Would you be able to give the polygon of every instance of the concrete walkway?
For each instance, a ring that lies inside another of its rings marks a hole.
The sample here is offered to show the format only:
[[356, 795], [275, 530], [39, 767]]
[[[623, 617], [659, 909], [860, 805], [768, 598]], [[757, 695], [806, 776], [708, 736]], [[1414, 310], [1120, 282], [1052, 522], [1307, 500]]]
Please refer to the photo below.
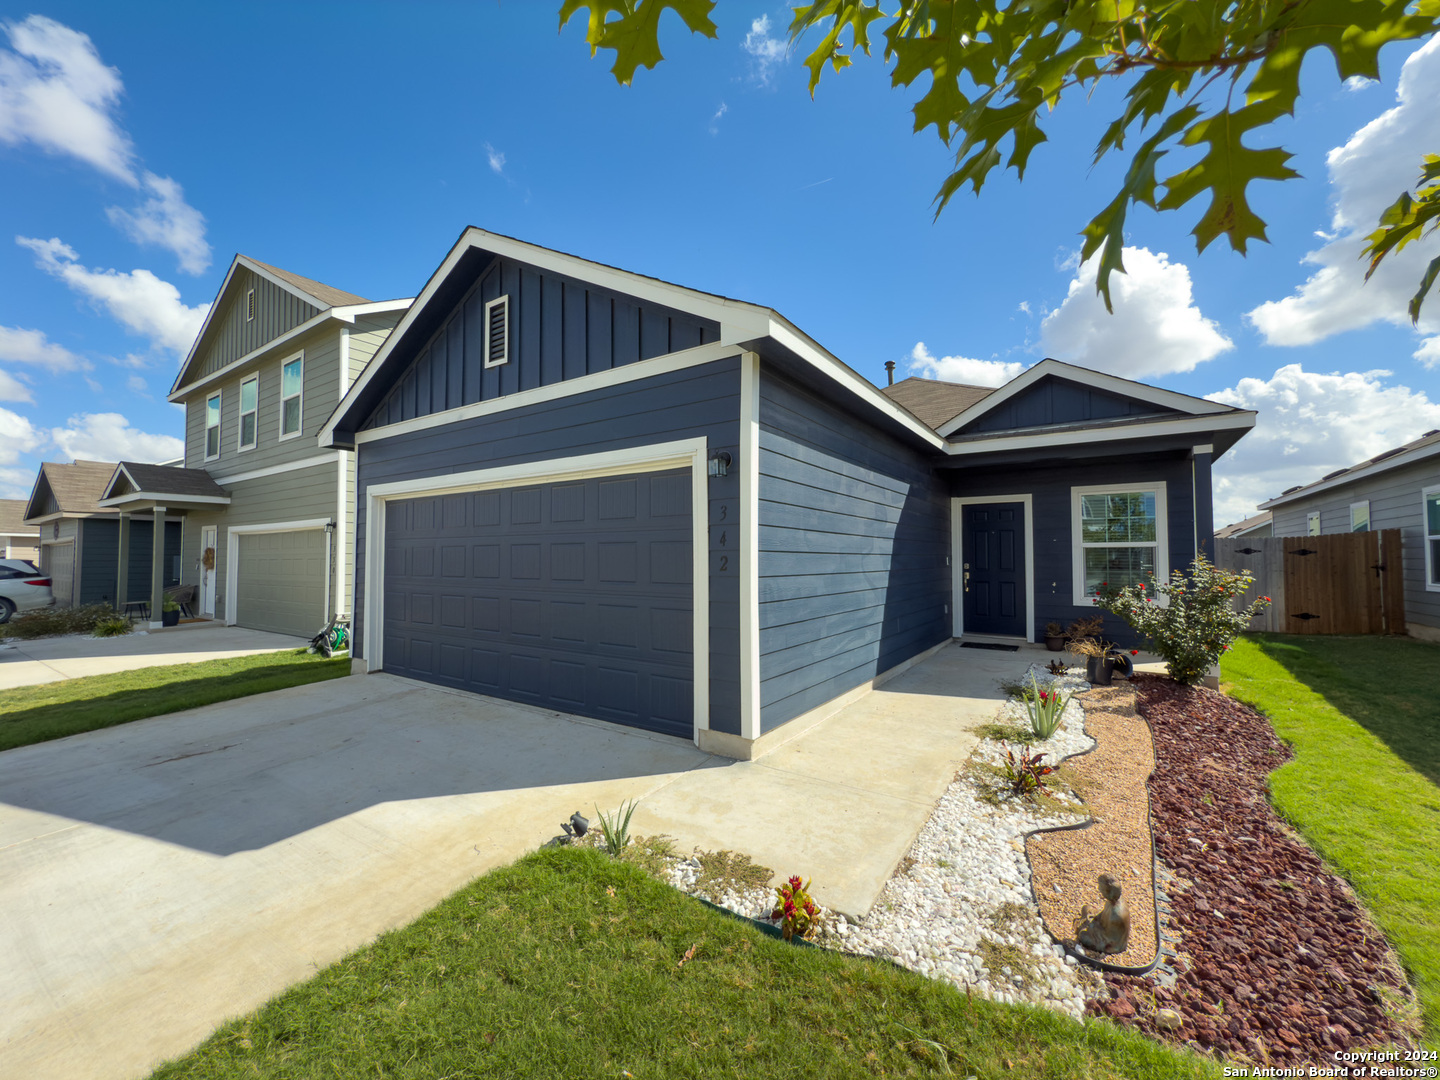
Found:
[[309, 644], [305, 639], [236, 627], [201, 625], [103, 639], [81, 634], [0, 644], [0, 690], [115, 672], [299, 648]]
[[570, 813], [640, 799], [634, 830], [671, 833], [682, 851], [695, 845], [744, 851], [778, 872], [813, 877], [820, 900], [851, 914], [866, 911], [977, 740], [972, 728], [993, 718], [1002, 682], [1039, 656], [949, 647], [758, 761], [733, 762], [703, 754], [689, 743], [376, 675], [299, 687], [0, 754], [0, 1051], [0, 1076], [126, 1080], [192, 1048], [227, 1018], [249, 1010], [390, 928], [405, 924], [468, 881], [546, 842]]

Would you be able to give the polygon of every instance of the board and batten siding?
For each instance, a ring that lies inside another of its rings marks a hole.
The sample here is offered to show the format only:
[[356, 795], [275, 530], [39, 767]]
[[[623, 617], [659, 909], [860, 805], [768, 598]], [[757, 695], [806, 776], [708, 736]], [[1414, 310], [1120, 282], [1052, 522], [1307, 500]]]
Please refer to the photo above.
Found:
[[[610, 369], [719, 340], [719, 324], [512, 260], [494, 258], [399, 378], [362, 427], [373, 428]], [[509, 361], [495, 367], [484, 367], [486, 303], [503, 295], [509, 296]]]
[[[211, 374], [315, 316], [322, 310], [302, 300], [291, 292], [243, 267], [238, 267], [229, 289], [230, 298], [210, 325], [204, 356], [188, 377], [195, 379]], [[256, 313], [253, 319], [247, 319], [247, 294], [253, 287], [256, 295]]]
[[[85, 542], [82, 559], [81, 603], [115, 602], [118, 584], [119, 528], [118, 516], [84, 519]], [[127, 600], [149, 600], [151, 592], [153, 520], [132, 520], [130, 530], [129, 569], [127, 583]], [[181, 555], [182, 524], [171, 515], [166, 522], [165, 552], [163, 588], [178, 584], [172, 573], [174, 557]]]
[[1307, 536], [1307, 514], [1319, 511], [1322, 533], [1350, 532], [1350, 504], [1368, 500], [1370, 505], [1370, 530], [1401, 529], [1406, 619], [1424, 626], [1440, 628], [1440, 592], [1427, 589], [1425, 580], [1424, 525], [1421, 491], [1440, 484], [1440, 458], [1433, 457], [1336, 487], [1273, 509], [1273, 535], [1280, 537]]
[[233, 501], [228, 507], [216, 512], [192, 511], [185, 518], [182, 558], [182, 583], [195, 585], [199, 596], [202, 526], [217, 525], [216, 574], [216, 618], [226, 618], [226, 581], [228, 553], [227, 527], [232, 526], [334, 518], [338, 499], [338, 466], [333, 459], [320, 465], [225, 485]]
[[1081, 423], [1141, 415], [1174, 414], [1174, 410], [1126, 396], [1088, 387], [1071, 380], [1048, 376], [1018, 395], [986, 412], [960, 431], [965, 435], [1053, 425]]
[[761, 369], [759, 427], [759, 625], [761, 729], [767, 732], [950, 637], [949, 500], [943, 483], [934, 475], [932, 454], [911, 449], [788, 380]]
[[[364, 576], [367, 525], [364, 494], [369, 485], [624, 449], [704, 436], [712, 454], [723, 449], [739, 460], [739, 361], [736, 357], [478, 418], [366, 442], [357, 447], [359, 500], [355, 536], [354, 641], [363, 650], [365, 597], [372, 585]], [[740, 735], [739, 640], [739, 567], [732, 549], [720, 549], [719, 538], [725, 527], [731, 529], [739, 508], [739, 471], [731, 468], [728, 476], [708, 479], [710, 574], [710, 728]], [[706, 535], [693, 537], [693, 543], [707, 544]]]
[[[999, 466], [957, 469], [952, 476], [950, 493], [956, 497], [1009, 496], [1023, 494], [1032, 495], [1034, 568], [1033, 582], [1036, 640], [1043, 638], [1045, 623], [1053, 621], [1065, 626], [1075, 619], [1101, 614], [1105, 621], [1105, 636], [1129, 648], [1138, 645], [1138, 638], [1123, 621], [1094, 607], [1074, 605], [1073, 576], [1072, 488], [1077, 487], [1108, 486], [1142, 488], [1165, 482], [1168, 569], [1186, 569], [1195, 557], [1196, 522], [1193, 514], [1195, 479], [1191, 468], [1208, 471], [1203, 489], [1208, 492], [1209, 455], [1193, 461], [1183, 457], [1156, 457], [1146, 460], [1139, 454], [1136, 460], [1107, 462], [1093, 466], [1053, 465], [1037, 468]], [[1202, 537], [1210, 539], [1210, 511], [1208, 505], [1201, 508]]]

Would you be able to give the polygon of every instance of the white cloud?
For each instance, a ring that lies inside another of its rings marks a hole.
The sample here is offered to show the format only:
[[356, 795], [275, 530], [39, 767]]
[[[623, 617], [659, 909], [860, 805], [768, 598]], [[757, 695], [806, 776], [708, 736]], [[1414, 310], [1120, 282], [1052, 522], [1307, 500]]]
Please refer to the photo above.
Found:
[[143, 187], [151, 196], [133, 214], [119, 207], [108, 207], [107, 213], [111, 221], [137, 243], [155, 245], [171, 251], [178, 257], [180, 270], [192, 274], [201, 274], [210, 266], [212, 249], [205, 239], [205, 217], [184, 201], [182, 186], [169, 177], [160, 177], [146, 170], [142, 177]]
[[1440, 334], [1424, 340], [1420, 346], [1412, 355], [1424, 367], [1433, 369], [1440, 366]]
[[105, 461], [130, 460], [144, 462], [159, 462], [180, 457], [184, 450], [183, 440], [169, 435], [149, 434], [133, 429], [123, 415], [116, 413], [72, 415], [65, 428], [51, 428], [49, 438], [67, 460], [79, 459]]
[[0, 370], [0, 401], [27, 402], [33, 403], [34, 400], [29, 387], [4, 370]]
[[127, 380], [127, 386], [132, 392], [143, 395], [148, 396], [148, 385], [145, 379], [138, 375], [132, 375]]
[[724, 115], [728, 112], [728, 106], [723, 100], [710, 120], [708, 129], [711, 136], [718, 135], [719, 127], [719, 122]]
[[30, 142], [49, 152], [70, 155], [133, 187], [137, 184], [132, 165], [136, 153], [130, 139], [113, 115], [123, 89], [118, 70], [104, 65], [90, 37], [43, 16], [33, 14], [21, 22], [2, 24], [14, 51], [0, 50], [0, 141], [14, 145]]
[[921, 377], [976, 386], [998, 387], [1021, 373], [1025, 367], [1023, 363], [975, 359], [957, 355], [938, 357], [933, 356], [923, 342], [917, 342], [911, 353], [910, 370]]
[[[1397, 104], [1356, 132], [1345, 145], [1331, 150], [1326, 161], [1335, 203], [1326, 244], [1304, 256], [1304, 262], [1318, 269], [1289, 296], [1258, 305], [1246, 315], [1270, 345], [1308, 345], [1332, 335], [1382, 321], [1403, 327], [1410, 322], [1406, 307], [1425, 265], [1440, 252], [1440, 237], [1427, 237], [1388, 257], [1367, 284], [1363, 277], [1369, 262], [1360, 257], [1366, 236], [1376, 228], [1379, 216], [1403, 190], [1412, 189], [1419, 174], [1422, 154], [1440, 144], [1440, 112], [1434, 105], [1440, 98], [1440, 37], [1435, 37], [1408, 58], [1402, 69], [1397, 90]], [[1440, 334], [1440, 303], [1432, 294], [1419, 328], [1428, 338], [1420, 348], [1425, 353]]]
[[51, 371], [88, 370], [91, 366], [88, 361], [57, 344], [49, 341], [42, 330], [0, 326], [0, 361], [41, 366]]
[[22, 453], [36, 453], [44, 443], [42, 433], [34, 427], [28, 419], [7, 409], [0, 408], [0, 466], [14, 465]]
[[484, 145], [489, 165], [492, 171], [498, 175], [503, 175], [506, 161], [506, 155], [502, 152], [497, 151], [490, 143], [486, 142]]
[[105, 65], [89, 36], [41, 15], [31, 15], [21, 22], [0, 24], [10, 40], [13, 51], [0, 49], [0, 142], [16, 145], [30, 143], [50, 153], [68, 155], [129, 186], [150, 195], [134, 214], [114, 206], [108, 210], [111, 221], [138, 243], [159, 245], [175, 253], [184, 272], [201, 274], [210, 264], [211, 248], [205, 240], [205, 218], [185, 202], [179, 183], [136, 168], [136, 149], [116, 114], [124, 87], [117, 69]]
[[1189, 267], [1145, 248], [1126, 247], [1122, 252], [1127, 273], [1113, 275], [1109, 280], [1115, 313], [1108, 312], [1095, 289], [1099, 254], [1078, 267], [1063, 304], [1044, 318], [1041, 327], [1042, 342], [1048, 355], [1068, 362], [1130, 378], [1189, 371], [1234, 346], [1213, 320], [1204, 317], [1194, 302]]
[[1351, 466], [1440, 426], [1440, 403], [1431, 402], [1425, 393], [1385, 381], [1392, 373], [1382, 370], [1327, 374], [1306, 372], [1297, 364], [1279, 368], [1270, 379], [1244, 378], [1231, 388], [1206, 396], [1232, 405], [1259, 410], [1256, 425], [1216, 466], [1214, 481], [1215, 521], [1217, 525], [1254, 515], [1256, 505], [1295, 485], [1311, 483], [1332, 470]]
[[57, 238], [43, 240], [18, 236], [15, 242], [35, 253], [38, 266], [67, 283], [72, 290], [86, 297], [97, 306], [102, 306], [127, 329], [150, 339], [153, 346], [182, 356], [191, 347], [210, 305], [185, 306], [175, 286], [142, 268], [128, 272], [84, 268], [79, 262], [78, 252]]
[[0, 468], [0, 498], [27, 499], [32, 492], [36, 475], [35, 469], [13, 468]]
[[763, 14], [752, 21], [751, 27], [742, 43], [742, 49], [753, 59], [753, 79], [762, 86], [769, 85], [775, 68], [787, 59], [787, 45], [783, 39], [770, 36], [770, 20], [768, 14]]

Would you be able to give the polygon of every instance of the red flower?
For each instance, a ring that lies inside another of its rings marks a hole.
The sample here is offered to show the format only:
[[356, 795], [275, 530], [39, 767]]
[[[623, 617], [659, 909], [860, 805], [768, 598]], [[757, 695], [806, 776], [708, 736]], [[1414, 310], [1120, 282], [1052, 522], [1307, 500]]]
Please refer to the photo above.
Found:
[[797, 890], [801, 888], [803, 883], [802, 880], [799, 876], [793, 876], [788, 879], [788, 883], [792, 889]]
[[794, 903], [791, 900], [787, 899], [784, 904], [783, 909], [785, 916], [793, 916], [796, 910]]
[[1137, 649], [1130, 650], [1130, 656], [1134, 656], [1138, 655], [1139, 650]]

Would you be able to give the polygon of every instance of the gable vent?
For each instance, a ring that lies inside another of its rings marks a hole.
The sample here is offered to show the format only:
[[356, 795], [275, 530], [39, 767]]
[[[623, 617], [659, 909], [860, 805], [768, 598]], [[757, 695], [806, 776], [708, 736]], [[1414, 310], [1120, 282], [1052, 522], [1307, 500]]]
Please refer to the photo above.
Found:
[[484, 367], [489, 368], [507, 363], [509, 350], [508, 331], [508, 293], [486, 304]]
[[253, 321], [256, 313], [256, 296], [254, 288], [247, 291], [246, 304], [246, 317], [247, 321]]

